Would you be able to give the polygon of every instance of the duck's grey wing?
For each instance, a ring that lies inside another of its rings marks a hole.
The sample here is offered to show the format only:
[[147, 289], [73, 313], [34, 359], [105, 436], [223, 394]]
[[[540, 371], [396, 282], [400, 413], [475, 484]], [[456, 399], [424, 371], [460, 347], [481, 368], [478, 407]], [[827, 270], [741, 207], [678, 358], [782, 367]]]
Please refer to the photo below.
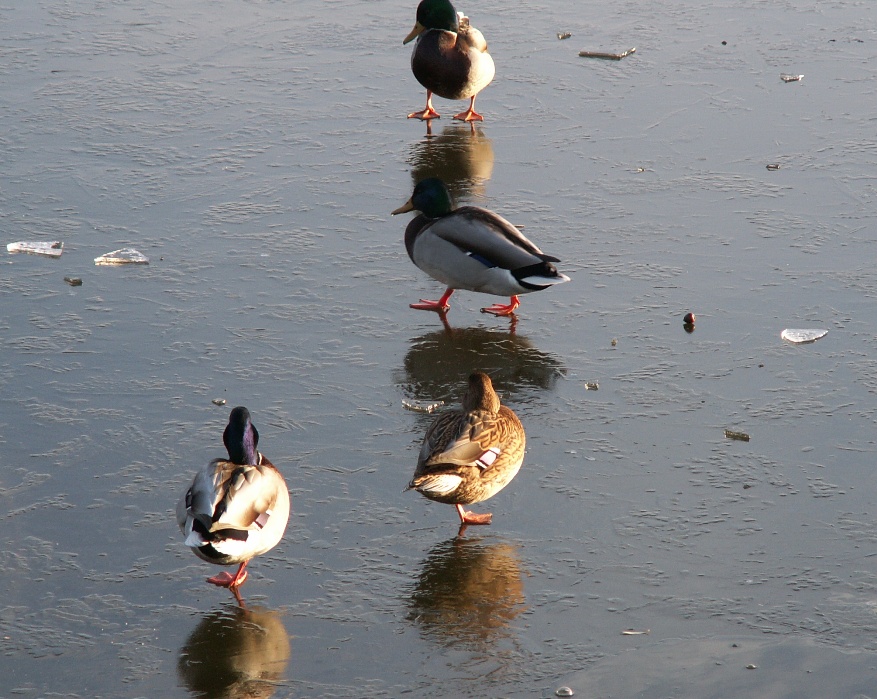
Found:
[[429, 227], [430, 232], [455, 245], [469, 254], [481, 258], [490, 265], [512, 270], [530, 266], [544, 261], [553, 262], [560, 261], [556, 258], [545, 254], [508, 221], [499, 215], [486, 209], [472, 206], [466, 206], [455, 210], [449, 215], [435, 221]]

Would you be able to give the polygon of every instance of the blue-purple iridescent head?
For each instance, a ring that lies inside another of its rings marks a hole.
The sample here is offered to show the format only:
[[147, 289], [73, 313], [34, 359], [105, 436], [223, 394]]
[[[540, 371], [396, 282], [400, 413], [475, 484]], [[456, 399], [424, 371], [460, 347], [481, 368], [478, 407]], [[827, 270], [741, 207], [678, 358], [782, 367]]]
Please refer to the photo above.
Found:
[[229, 417], [229, 422], [223, 433], [223, 441], [228, 452], [229, 460], [236, 464], [245, 465], [257, 465], [259, 460], [257, 448], [259, 435], [250, 418], [250, 413], [246, 407], [240, 406], [233, 409]]

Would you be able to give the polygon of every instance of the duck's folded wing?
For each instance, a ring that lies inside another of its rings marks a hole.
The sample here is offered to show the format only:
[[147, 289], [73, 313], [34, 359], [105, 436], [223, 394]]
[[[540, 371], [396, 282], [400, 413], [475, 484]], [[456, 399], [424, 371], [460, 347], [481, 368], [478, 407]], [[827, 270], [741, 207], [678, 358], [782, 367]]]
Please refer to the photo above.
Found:
[[217, 458], [196, 473], [192, 483], [179, 502], [177, 508], [177, 518], [179, 526], [188, 537], [195, 521], [201, 522], [201, 529], [209, 530], [213, 522], [215, 509], [226, 493], [222, 482], [227, 479], [226, 470], [222, 465], [231, 463]]
[[[478, 411], [462, 416], [457, 415], [454, 426], [448, 425], [449, 430], [445, 432], [445, 439], [434, 441], [427, 455], [422, 452], [421, 456], [426, 465], [439, 464], [473, 465], [482, 470], [489, 468], [500, 453], [500, 443], [497, 439], [494, 420]], [[425, 452], [430, 442], [430, 432], [423, 447]], [[433, 428], [441, 426], [437, 422]]]
[[430, 226], [430, 231], [445, 240], [452, 243], [469, 254], [479, 257], [490, 266], [496, 266], [511, 270], [536, 264], [545, 261], [557, 263], [558, 259], [545, 254], [508, 221], [494, 212], [474, 206], [456, 208], [450, 215], [437, 220]]
[[254, 531], [262, 529], [268, 522], [278, 499], [279, 476], [272, 465], [263, 463], [259, 465], [242, 465], [229, 464], [233, 467], [225, 474], [222, 488], [224, 495], [216, 505], [213, 515], [212, 531], [231, 529]]
[[464, 48], [471, 48], [485, 54], [488, 50], [488, 46], [482, 32], [468, 23], [464, 27], [461, 23], [461, 30], [458, 34], [458, 45]]
[[436, 473], [430, 473], [414, 478], [409, 485], [407, 489], [416, 489], [417, 491], [427, 495], [446, 495], [456, 490], [464, 480], [459, 474], [448, 472], [438, 472]]
[[240, 465], [218, 458], [196, 474], [192, 484], [179, 503], [177, 509], [177, 519], [182, 530], [188, 536], [194, 528], [206, 536], [210, 533], [226, 530], [248, 531], [261, 529], [265, 526], [277, 501], [279, 488], [285, 486], [276, 470], [266, 459], [260, 465]]

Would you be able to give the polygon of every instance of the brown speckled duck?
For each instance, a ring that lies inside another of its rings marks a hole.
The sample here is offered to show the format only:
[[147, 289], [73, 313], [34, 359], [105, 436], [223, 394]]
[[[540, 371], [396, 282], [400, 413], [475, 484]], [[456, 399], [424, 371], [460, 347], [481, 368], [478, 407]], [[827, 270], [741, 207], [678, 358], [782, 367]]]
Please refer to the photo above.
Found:
[[246, 407], [236, 407], [231, 412], [228, 425], [222, 434], [229, 459], [214, 459], [198, 472], [177, 507], [177, 519], [186, 543], [200, 559], [219, 565], [240, 565], [234, 575], [224, 572], [206, 580], [212, 584], [229, 588], [237, 595], [237, 589], [247, 578], [246, 566], [250, 559], [268, 551], [280, 541], [285, 531], [290, 511], [290, 498], [284, 478], [274, 465], [257, 450], [259, 436]]
[[487, 500], [501, 490], [515, 477], [523, 462], [526, 442], [524, 428], [514, 412], [501, 404], [486, 373], [476, 372], [469, 377], [467, 390], [462, 401], [462, 410], [449, 412], [438, 417], [428, 429], [420, 453], [414, 475], [406, 490], [414, 489], [431, 500], [455, 505], [462, 524], [491, 524], [491, 513], [477, 514], [465, 510], [462, 506]]
[[417, 79], [427, 90], [427, 101], [424, 111], [410, 113], [407, 117], [427, 120], [441, 117], [431, 104], [432, 93], [447, 99], [455, 100], [470, 99], [469, 110], [456, 114], [453, 118], [465, 121], [483, 121], [483, 116], [475, 111], [474, 106], [476, 95], [491, 82], [495, 73], [494, 62], [487, 50], [487, 44], [481, 32], [470, 25], [468, 18], [457, 12], [449, 0], [422, 0], [418, 6], [416, 24], [402, 43], [417, 39], [411, 58], [412, 71]]

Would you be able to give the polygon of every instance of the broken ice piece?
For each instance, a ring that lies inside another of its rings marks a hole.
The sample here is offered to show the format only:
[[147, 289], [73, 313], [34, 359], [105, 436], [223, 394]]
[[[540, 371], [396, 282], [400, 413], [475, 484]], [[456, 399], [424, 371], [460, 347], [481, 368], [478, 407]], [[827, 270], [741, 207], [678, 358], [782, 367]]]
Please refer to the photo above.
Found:
[[60, 257], [63, 251], [63, 242], [57, 241], [51, 242], [16, 242], [7, 244], [7, 251], [11, 253], [28, 253], [56, 258]]
[[123, 248], [105, 254], [95, 258], [94, 261], [96, 265], [110, 265], [133, 264], [148, 264], [150, 259], [135, 249], [131, 248]]
[[403, 408], [414, 412], [431, 413], [444, 405], [444, 401], [415, 401], [404, 399], [402, 401]]
[[780, 78], [785, 82], [793, 82], [802, 80], [804, 76], [803, 74], [780, 74]]
[[781, 339], [797, 344], [807, 343], [811, 343], [823, 337], [828, 333], [828, 329], [784, 329], [781, 333]]

